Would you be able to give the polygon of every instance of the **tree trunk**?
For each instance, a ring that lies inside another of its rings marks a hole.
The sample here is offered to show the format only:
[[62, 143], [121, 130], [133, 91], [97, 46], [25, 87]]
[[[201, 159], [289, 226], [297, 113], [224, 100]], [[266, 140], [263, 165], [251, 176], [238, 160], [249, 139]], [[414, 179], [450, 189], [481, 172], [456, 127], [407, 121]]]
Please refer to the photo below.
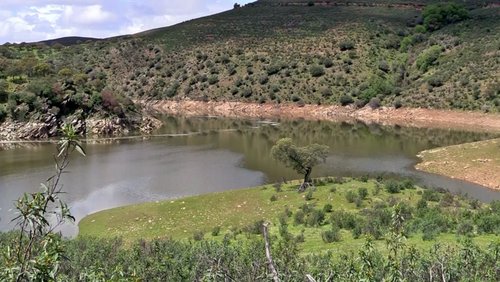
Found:
[[312, 169], [313, 168], [310, 167], [306, 168], [306, 169], [303, 183], [301, 184], [299, 188], [299, 192], [303, 192], [311, 185], [312, 181], [311, 177]]
[[311, 183], [312, 181], [311, 177], [312, 169], [311, 167], [307, 167], [306, 170], [306, 171], [304, 179], [304, 183]]

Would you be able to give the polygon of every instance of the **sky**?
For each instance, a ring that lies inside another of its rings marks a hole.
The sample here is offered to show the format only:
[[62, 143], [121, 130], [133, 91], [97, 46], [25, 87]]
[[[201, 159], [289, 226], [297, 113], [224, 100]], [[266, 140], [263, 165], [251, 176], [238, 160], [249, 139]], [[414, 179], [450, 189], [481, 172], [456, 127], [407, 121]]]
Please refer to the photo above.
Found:
[[245, 4], [256, 0], [0, 0], [0, 44], [7, 42], [13, 43], [32, 42], [69, 36], [79, 36], [99, 38], [104, 38], [118, 35], [131, 34], [150, 29], [167, 26], [188, 20], [216, 13], [233, 8], [234, 3]]

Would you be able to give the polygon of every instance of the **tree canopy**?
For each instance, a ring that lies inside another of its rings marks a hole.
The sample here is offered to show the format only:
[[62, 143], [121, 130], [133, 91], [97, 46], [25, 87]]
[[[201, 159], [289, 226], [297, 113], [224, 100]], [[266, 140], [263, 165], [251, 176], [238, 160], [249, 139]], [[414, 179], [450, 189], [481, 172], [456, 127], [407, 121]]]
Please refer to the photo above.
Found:
[[311, 173], [313, 167], [325, 161], [329, 150], [329, 147], [325, 145], [313, 144], [303, 147], [299, 147], [294, 144], [290, 138], [285, 138], [278, 140], [271, 150], [272, 157], [276, 160], [282, 162], [284, 165], [293, 169], [298, 173], [304, 175], [304, 184], [307, 184], [311, 182]]

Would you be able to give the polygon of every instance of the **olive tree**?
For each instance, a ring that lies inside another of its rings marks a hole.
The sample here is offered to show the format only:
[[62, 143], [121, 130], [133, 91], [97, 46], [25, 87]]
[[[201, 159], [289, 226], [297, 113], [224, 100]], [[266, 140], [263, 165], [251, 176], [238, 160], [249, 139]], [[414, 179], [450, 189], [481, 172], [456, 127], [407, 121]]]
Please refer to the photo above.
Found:
[[289, 138], [285, 138], [278, 140], [271, 150], [272, 157], [276, 160], [282, 162], [284, 165], [293, 169], [298, 173], [304, 175], [304, 180], [298, 191], [303, 191], [312, 183], [311, 175], [313, 167], [325, 161], [329, 150], [329, 147], [325, 145], [313, 144], [303, 147], [299, 147], [293, 144], [292, 140]]

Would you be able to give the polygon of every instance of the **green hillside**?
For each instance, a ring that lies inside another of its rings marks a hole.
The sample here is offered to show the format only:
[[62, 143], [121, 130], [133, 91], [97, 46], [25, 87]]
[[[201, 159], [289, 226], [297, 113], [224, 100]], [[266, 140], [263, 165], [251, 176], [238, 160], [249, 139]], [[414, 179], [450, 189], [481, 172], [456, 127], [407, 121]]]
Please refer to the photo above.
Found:
[[359, 108], [368, 103], [372, 106], [421, 107], [499, 112], [500, 108], [500, 19], [500, 8], [497, 1], [458, 1], [454, 4], [433, 4], [441, 1], [308, 1], [262, 0], [223, 13], [133, 35], [66, 46], [59, 44], [28, 44], [0, 46], [0, 120], [43, 120], [49, 112], [60, 119], [69, 116], [121, 117], [126, 120], [137, 120], [139, 109], [128, 99], [185, 99], [226, 101], [231, 100], [265, 103], [355, 104]]

